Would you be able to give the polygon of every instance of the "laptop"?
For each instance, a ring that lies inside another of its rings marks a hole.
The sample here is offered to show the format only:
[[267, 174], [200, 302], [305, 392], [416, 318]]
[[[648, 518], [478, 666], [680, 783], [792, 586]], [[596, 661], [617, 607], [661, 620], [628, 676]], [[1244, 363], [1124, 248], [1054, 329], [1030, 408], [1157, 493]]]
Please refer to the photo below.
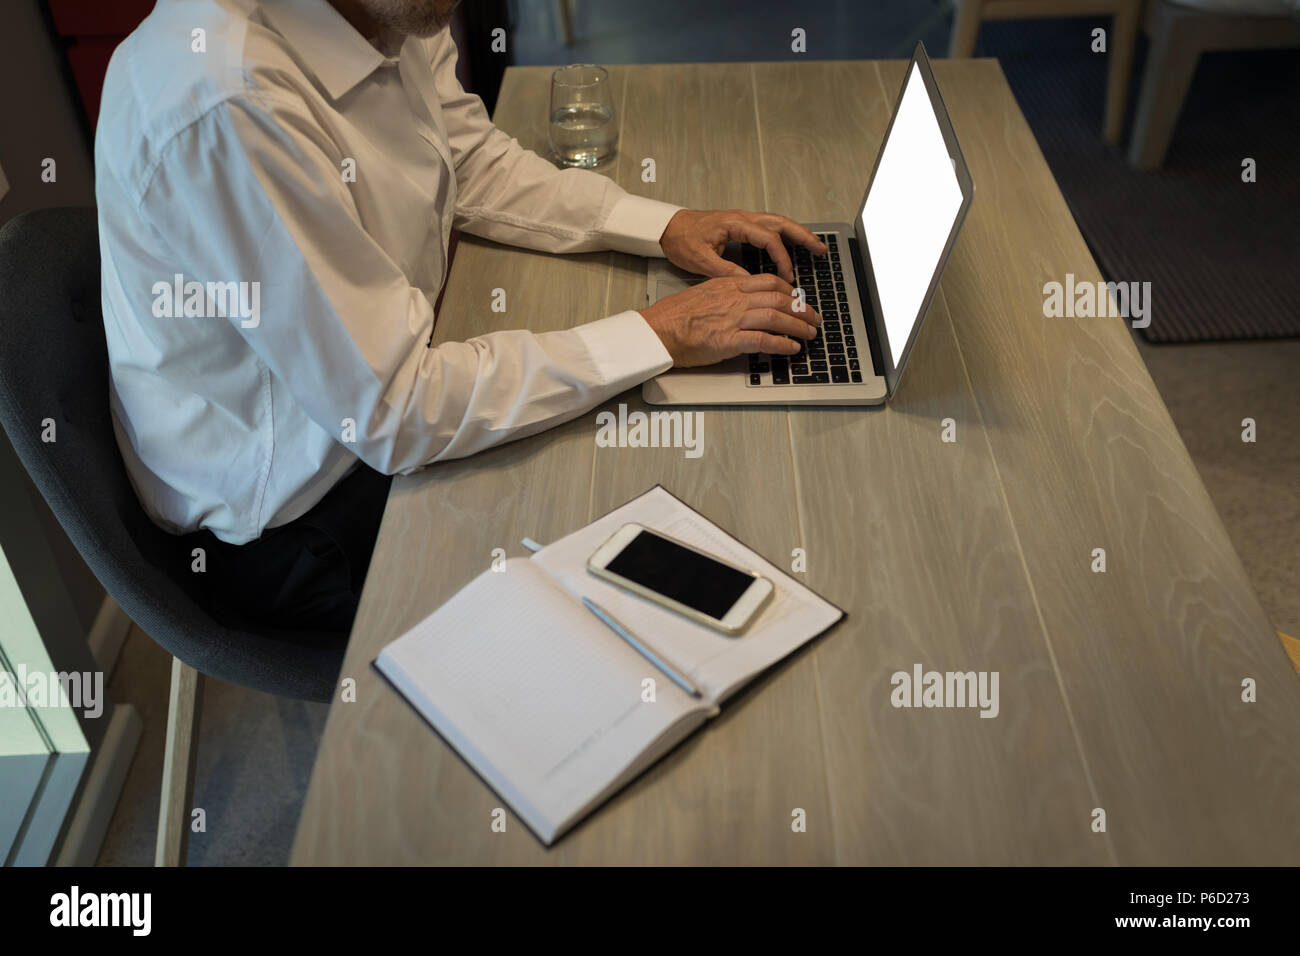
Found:
[[[864, 405], [885, 403], [895, 392], [973, 196], [973, 184], [922, 44], [917, 43], [855, 222], [810, 223], [808, 227], [830, 248], [821, 258], [798, 246], [787, 246], [795, 271], [795, 284], [824, 319], [817, 338], [803, 343], [798, 356], [748, 354], [708, 367], [671, 370], [643, 384], [643, 397], [650, 404]], [[652, 259], [647, 271], [647, 296], [650, 303], [705, 279]], [[767, 252], [746, 244], [729, 243], [723, 255], [754, 273], [778, 271]]]

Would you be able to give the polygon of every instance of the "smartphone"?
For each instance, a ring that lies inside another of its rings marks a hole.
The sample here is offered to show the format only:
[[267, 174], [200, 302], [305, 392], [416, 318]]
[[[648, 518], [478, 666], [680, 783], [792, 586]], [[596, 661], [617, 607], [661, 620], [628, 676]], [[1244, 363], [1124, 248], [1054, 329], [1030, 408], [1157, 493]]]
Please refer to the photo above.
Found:
[[587, 568], [594, 574], [698, 622], [730, 634], [741, 632], [774, 591], [771, 581], [743, 568], [733, 565], [670, 537], [630, 522], [621, 528], [592, 555]]

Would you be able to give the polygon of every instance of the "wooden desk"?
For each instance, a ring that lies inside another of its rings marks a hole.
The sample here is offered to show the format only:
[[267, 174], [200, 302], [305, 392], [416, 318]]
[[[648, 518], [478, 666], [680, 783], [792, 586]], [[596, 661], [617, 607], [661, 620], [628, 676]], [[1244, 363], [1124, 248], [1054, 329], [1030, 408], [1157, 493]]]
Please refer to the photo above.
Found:
[[[977, 186], [973, 205], [897, 399], [884, 409], [705, 409], [705, 455], [687, 460], [680, 449], [597, 449], [595, 411], [543, 435], [395, 482], [342, 675], [356, 680], [357, 702], [333, 704], [297, 836], [294, 863], [546, 863], [1201, 864], [1300, 863], [1299, 685], [1156, 389], [1120, 319], [1044, 319], [1043, 283], [1100, 276], [995, 61], [938, 61], [935, 69]], [[505, 834], [491, 831], [491, 810], [504, 804], [368, 666], [381, 649], [489, 565], [494, 547], [522, 555], [521, 536], [552, 540], [659, 482], [782, 566], [805, 547], [808, 584], [849, 610], [849, 620], [732, 701], [724, 713], [548, 851], [511, 815]], [[608, 172], [632, 192], [696, 207], [770, 208], [807, 221], [852, 218], [903, 76], [903, 61], [612, 67], [622, 128], [619, 158]], [[458, 255], [436, 335], [450, 341], [504, 326], [546, 330], [643, 304], [644, 262], [613, 252], [557, 258], [466, 239]], [[968, 709], [894, 709], [889, 676], [919, 663], [926, 669], [1000, 672], [1000, 716], [989, 720]], [[505, 76], [496, 122], [530, 148], [544, 147], [549, 70], [516, 67]], [[507, 316], [490, 311], [493, 287], [508, 289]], [[642, 158], [656, 159], [657, 183], [641, 183]], [[1258, 703], [1241, 702], [1243, 678], [1258, 682]], [[1106, 549], [1106, 573], [1092, 573], [1093, 548]], [[791, 832], [793, 809], [806, 811], [807, 832]], [[956, 443], [940, 441], [944, 418], [956, 422]], [[1106, 832], [1092, 831], [1094, 807], [1106, 810]], [[636, 390], [619, 399], [644, 408]]]

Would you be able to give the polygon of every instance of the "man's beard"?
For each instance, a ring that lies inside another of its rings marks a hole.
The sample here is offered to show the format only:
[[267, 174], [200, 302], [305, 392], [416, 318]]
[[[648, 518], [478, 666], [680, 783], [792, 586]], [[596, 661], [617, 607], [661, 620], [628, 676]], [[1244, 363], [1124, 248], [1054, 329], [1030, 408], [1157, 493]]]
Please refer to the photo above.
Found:
[[361, 4], [369, 15], [385, 30], [404, 36], [429, 37], [441, 31], [450, 20], [452, 11], [459, 2], [452, 3], [444, 12], [440, 10], [440, 0], [361, 0]]

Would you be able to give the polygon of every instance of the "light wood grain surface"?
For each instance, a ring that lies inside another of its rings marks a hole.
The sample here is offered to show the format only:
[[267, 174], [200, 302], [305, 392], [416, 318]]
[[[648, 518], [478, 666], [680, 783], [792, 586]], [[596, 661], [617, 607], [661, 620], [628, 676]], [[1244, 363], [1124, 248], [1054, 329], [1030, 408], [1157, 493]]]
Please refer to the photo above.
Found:
[[[293, 851], [294, 863], [983, 863], [1300, 863], [1299, 682], [1265, 617], [1171, 420], [1120, 319], [1043, 319], [1043, 283], [1100, 276], [995, 61], [938, 61], [935, 70], [976, 184], [976, 198], [897, 398], [882, 409], [704, 409], [704, 456], [688, 460], [679, 449], [596, 448], [595, 410], [551, 432], [395, 481], [341, 678], [355, 680], [356, 700], [332, 706]], [[520, 537], [553, 540], [658, 482], [783, 567], [805, 548], [807, 583], [849, 611], [849, 619], [738, 696], [709, 724], [548, 851], [511, 814], [504, 834], [491, 830], [492, 810], [504, 804], [369, 666], [379, 651], [490, 564], [494, 547], [520, 555]], [[769, 208], [806, 221], [852, 219], [904, 73], [903, 61], [613, 66], [621, 152], [605, 171], [631, 192], [691, 206]], [[510, 325], [547, 331], [644, 304], [644, 262], [615, 252], [557, 258], [463, 239], [435, 337], [453, 341], [499, 326], [490, 289], [507, 288]], [[1000, 715], [983, 720], [975, 709], [900, 709], [890, 705], [891, 673], [921, 664], [926, 670], [999, 672]], [[508, 70], [495, 119], [526, 146], [544, 150], [549, 68]], [[1091, 572], [1092, 549], [1106, 548], [1107, 572]], [[657, 182], [641, 182], [642, 158], [655, 158]], [[608, 404], [644, 408], [637, 389]], [[1257, 683], [1257, 702], [1241, 701], [1245, 678]], [[956, 422], [956, 443], [940, 440], [945, 418]], [[794, 810], [806, 812], [807, 832], [791, 831]], [[1105, 810], [1106, 832], [1094, 832], [1094, 809]]]

